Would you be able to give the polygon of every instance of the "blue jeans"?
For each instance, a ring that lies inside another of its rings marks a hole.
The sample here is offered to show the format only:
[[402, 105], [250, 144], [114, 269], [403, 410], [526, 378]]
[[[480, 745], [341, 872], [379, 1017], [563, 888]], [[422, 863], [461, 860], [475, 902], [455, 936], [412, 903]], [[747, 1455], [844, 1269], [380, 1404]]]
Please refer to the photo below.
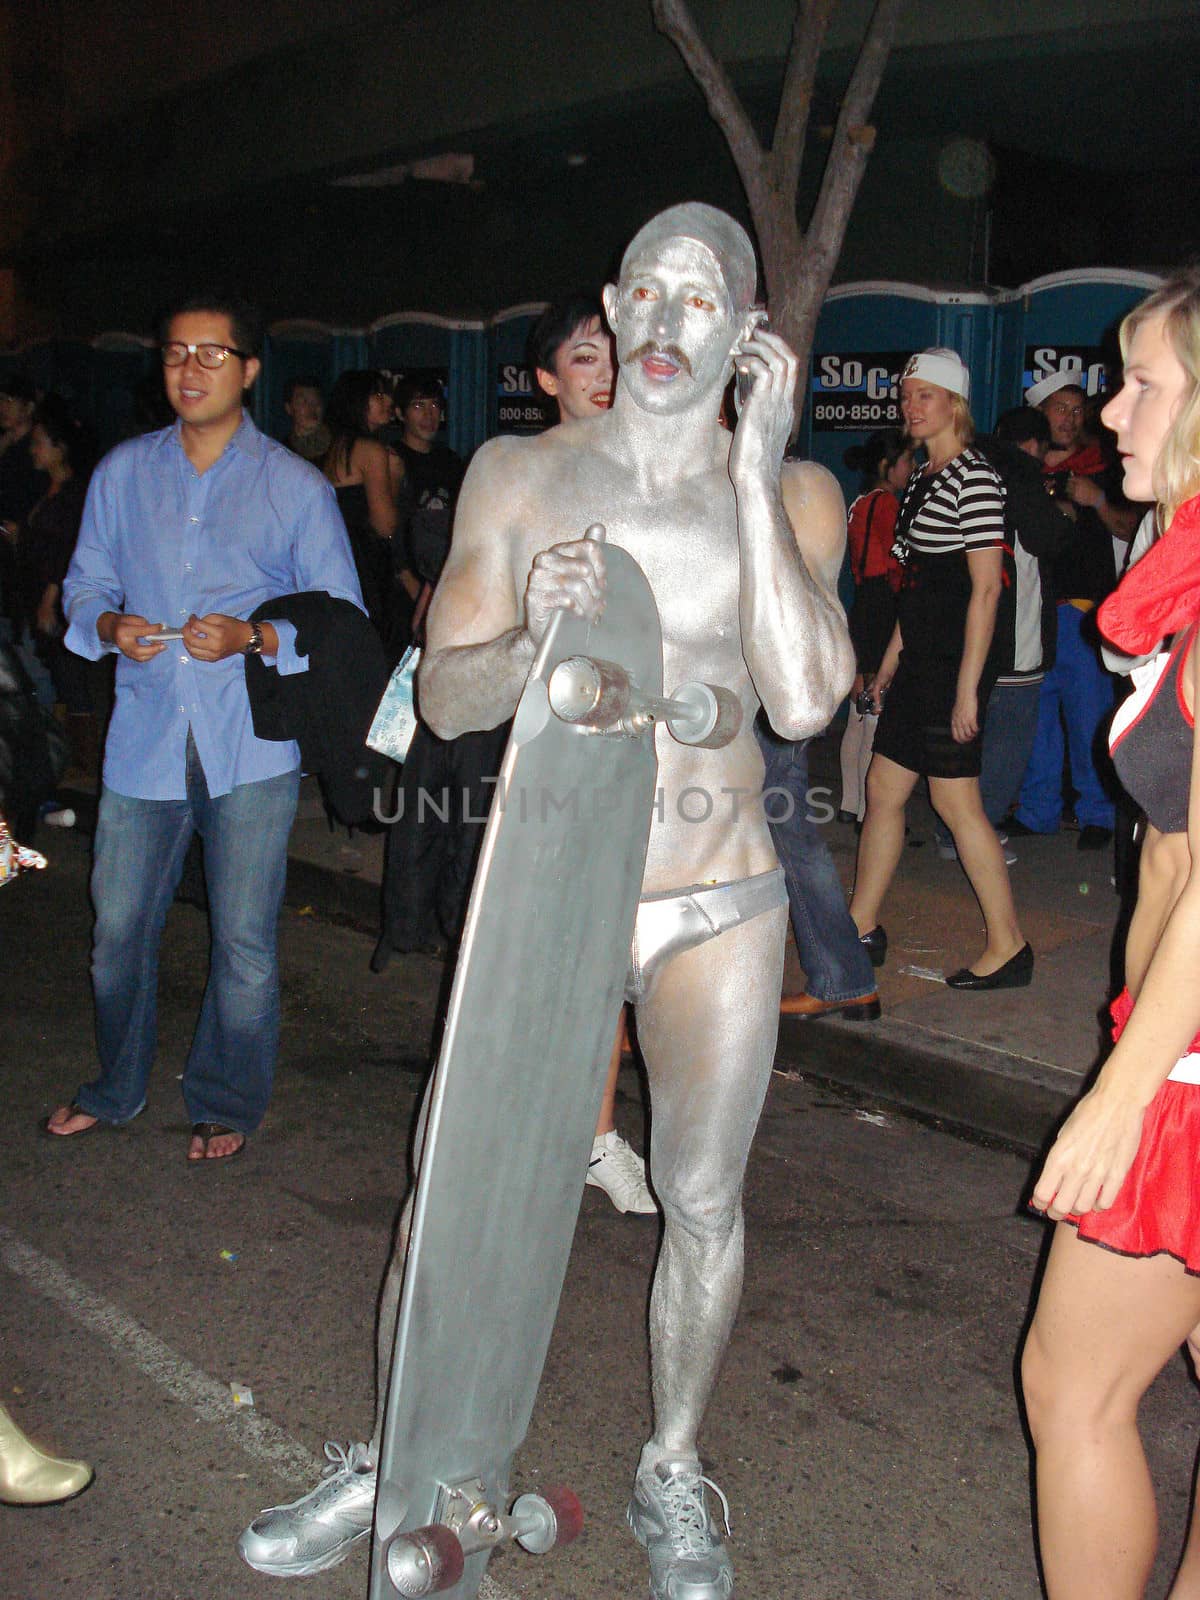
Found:
[[1017, 818], [1034, 832], [1053, 833], [1059, 828], [1062, 812], [1063, 727], [1065, 723], [1071, 780], [1078, 793], [1075, 812], [1080, 825], [1114, 828], [1115, 805], [1104, 789], [1095, 762], [1095, 745], [1102, 725], [1113, 710], [1114, 681], [1101, 663], [1095, 642], [1081, 631], [1087, 617], [1071, 604], [1060, 604], [1057, 608], [1057, 661], [1043, 681], [1033, 750], [1021, 789]]
[[285, 888], [288, 840], [298, 798], [299, 771], [239, 786], [219, 798], [210, 798], [199, 758], [189, 734], [185, 799], [164, 801], [127, 797], [105, 787], [101, 794], [91, 886], [96, 915], [92, 961], [100, 1077], [79, 1089], [75, 1102], [89, 1114], [119, 1125], [142, 1110], [156, 1046], [158, 950], [163, 928], [193, 831], [202, 837], [212, 939], [209, 976], [183, 1079], [183, 1094], [190, 1122], [215, 1122], [248, 1133], [260, 1124], [270, 1098], [280, 1025], [276, 926]]
[[767, 796], [766, 809], [774, 846], [785, 875], [793, 930], [809, 994], [822, 1001], [839, 1002], [874, 993], [876, 985], [870, 959], [859, 940], [830, 851], [808, 813], [808, 770], [806, 740], [794, 743], [781, 740], [764, 728], [760, 720], [755, 727], [766, 765], [764, 788], [783, 790], [793, 799], [790, 817], [780, 795]]

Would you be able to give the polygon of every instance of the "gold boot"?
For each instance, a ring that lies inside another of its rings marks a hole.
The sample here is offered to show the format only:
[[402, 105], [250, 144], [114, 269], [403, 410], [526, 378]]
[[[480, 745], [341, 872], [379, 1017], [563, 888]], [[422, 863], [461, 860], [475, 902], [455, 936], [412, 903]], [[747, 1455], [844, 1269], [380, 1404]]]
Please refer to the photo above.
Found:
[[55, 1458], [41, 1451], [29, 1440], [4, 1408], [0, 1404], [0, 1503], [17, 1506], [51, 1504], [69, 1499], [82, 1492], [92, 1481], [93, 1469], [84, 1462]]

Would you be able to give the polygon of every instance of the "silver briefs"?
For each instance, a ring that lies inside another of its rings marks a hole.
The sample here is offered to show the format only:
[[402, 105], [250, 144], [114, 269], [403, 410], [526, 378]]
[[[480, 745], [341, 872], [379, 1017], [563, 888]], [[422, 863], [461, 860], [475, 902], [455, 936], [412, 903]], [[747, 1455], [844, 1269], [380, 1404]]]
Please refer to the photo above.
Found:
[[754, 876], [719, 884], [697, 884], [684, 889], [647, 895], [639, 902], [624, 998], [635, 1004], [644, 998], [658, 968], [674, 956], [764, 913], [788, 904], [784, 870], [779, 867]]

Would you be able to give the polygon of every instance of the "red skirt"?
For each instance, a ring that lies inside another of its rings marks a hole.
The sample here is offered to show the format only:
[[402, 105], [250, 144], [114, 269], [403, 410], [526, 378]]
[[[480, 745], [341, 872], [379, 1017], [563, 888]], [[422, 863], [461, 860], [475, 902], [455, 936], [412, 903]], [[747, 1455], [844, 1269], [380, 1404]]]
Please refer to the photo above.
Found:
[[[1146, 1109], [1138, 1152], [1112, 1206], [1106, 1210], [1068, 1216], [1065, 1220], [1076, 1225], [1079, 1237], [1126, 1256], [1143, 1257], [1167, 1254], [1179, 1261], [1190, 1274], [1200, 1276], [1200, 1085], [1168, 1079]], [[1126, 990], [1112, 1005], [1114, 1043], [1133, 1009]]]

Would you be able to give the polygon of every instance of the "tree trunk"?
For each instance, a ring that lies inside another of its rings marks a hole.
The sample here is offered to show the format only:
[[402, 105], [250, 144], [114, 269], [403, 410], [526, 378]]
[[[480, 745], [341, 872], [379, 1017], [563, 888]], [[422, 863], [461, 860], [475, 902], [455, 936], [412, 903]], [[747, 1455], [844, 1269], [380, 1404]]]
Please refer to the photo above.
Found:
[[[888, 58], [903, 0], [877, 0], [838, 116], [819, 193], [806, 234], [801, 230], [796, 213], [797, 191], [818, 58], [834, 0], [798, 0], [772, 147], [764, 150], [721, 63], [711, 53], [699, 34], [685, 0], [650, 0], [655, 27], [675, 44], [729, 145], [746, 192], [762, 258], [770, 323], [795, 350], [806, 374], [819, 312], [839, 257], [849, 219], [876, 135], [868, 120]], [[807, 395], [797, 395], [797, 421]]]

